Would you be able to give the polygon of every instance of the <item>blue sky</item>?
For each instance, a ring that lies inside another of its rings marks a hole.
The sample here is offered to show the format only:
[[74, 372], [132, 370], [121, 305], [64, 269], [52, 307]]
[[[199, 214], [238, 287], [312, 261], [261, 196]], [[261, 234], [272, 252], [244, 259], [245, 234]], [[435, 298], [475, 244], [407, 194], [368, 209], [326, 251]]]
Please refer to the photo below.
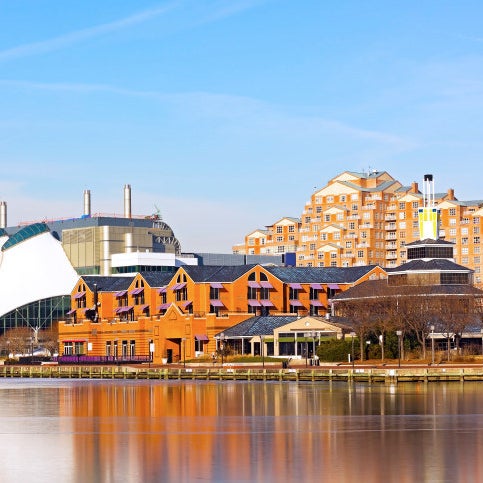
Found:
[[299, 217], [314, 190], [342, 171], [386, 170], [406, 186], [432, 172], [438, 192], [453, 188], [459, 200], [483, 199], [481, 158], [483, 151], [483, 3], [479, 1], [411, 0], [400, 1], [248, 0], [113, 0], [70, 2], [63, 0], [0, 0], [0, 200], [7, 201], [9, 226], [21, 221], [81, 216], [83, 208], [83, 189], [91, 189], [93, 213], [123, 213], [123, 184], [132, 184], [133, 214], [151, 214], [159, 207], [164, 220], [173, 228], [185, 251], [231, 252], [231, 246], [242, 241], [245, 234], [287, 216]]

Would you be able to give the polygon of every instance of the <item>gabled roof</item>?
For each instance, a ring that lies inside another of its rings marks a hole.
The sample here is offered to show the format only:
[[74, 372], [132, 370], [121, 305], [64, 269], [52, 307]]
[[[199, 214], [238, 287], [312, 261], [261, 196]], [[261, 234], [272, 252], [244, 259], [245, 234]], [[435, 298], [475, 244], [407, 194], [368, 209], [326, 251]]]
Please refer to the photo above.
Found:
[[143, 278], [149, 285], [150, 287], [155, 288], [159, 288], [168, 285], [171, 280], [175, 276], [176, 272], [141, 272], [140, 274]]
[[368, 188], [370, 187], [364, 187], [360, 186], [348, 181], [338, 181], [339, 183], [356, 190], [362, 192], [378, 192], [387, 190], [387, 189], [396, 184], [398, 184], [398, 182], [394, 180], [388, 180], [384, 182], [383, 182], [376, 187]]
[[266, 271], [285, 283], [344, 283], [348, 284], [353, 283], [360, 279], [376, 268], [378, 265], [367, 265], [369, 266], [351, 267], [264, 267]]
[[[295, 316], [260, 316], [252, 317], [242, 322], [223, 331], [225, 337], [251, 337], [259, 335], [273, 334], [273, 330], [295, 321], [299, 317]], [[221, 334], [217, 334], [218, 337]]]
[[180, 268], [186, 272], [186, 273], [195, 283], [214, 282], [233, 282], [258, 265], [256, 264], [251, 264], [249, 265], [227, 266], [189, 266], [187, 265]]
[[134, 275], [129, 277], [123, 276], [101, 276], [88, 275], [80, 277], [85, 283], [91, 291], [94, 291], [94, 285], [97, 284], [97, 292], [115, 292], [123, 290], [127, 290], [134, 279]]

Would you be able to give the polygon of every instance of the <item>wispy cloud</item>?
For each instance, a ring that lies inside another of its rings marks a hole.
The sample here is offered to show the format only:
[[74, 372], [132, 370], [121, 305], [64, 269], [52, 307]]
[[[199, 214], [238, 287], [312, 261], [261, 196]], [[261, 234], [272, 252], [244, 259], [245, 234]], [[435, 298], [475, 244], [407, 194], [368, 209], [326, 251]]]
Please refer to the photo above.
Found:
[[41, 54], [61, 49], [84, 40], [100, 36], [126, 28], [130, 26], [143, 23], [168, 12], [177, 6], [180, 2], [174, 2], [163, 6], [139, 12], [127, 17], [110, 22], [72, 32], [46, 40], [22, 45], [1, 51], [0, 52], [0, 62], [3, 62], [29, 56]]

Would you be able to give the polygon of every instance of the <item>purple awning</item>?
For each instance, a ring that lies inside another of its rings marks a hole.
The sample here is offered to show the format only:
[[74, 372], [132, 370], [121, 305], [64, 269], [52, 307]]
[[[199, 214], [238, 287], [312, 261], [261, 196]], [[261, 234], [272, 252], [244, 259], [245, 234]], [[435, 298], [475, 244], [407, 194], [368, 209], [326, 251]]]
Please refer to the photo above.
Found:
[[263, 288], [272, 289], [273, 287], [271, 283], [267, 281], [262, 281], [261, 280], [260, 285]]
[[86, 293], [85, 291], [81, 292], [76, 293], [76, 295], [74, 297], [74, 299], [79, 299], [83, 297]]
[[299, 290], [302, 289], [302, 285], [299, 283], [290, 283], [289, 286], [290, 288]]
[[223, 284], [218, 282], [212, 282], [214, 283], [210, 283], [210, 287], [216, 289], [223, 289]]
[[185, 308], [192, 304], [192, 301], [187, 301], [182, 303], [183, 308]]
[[141, 288], [136, 288], [129, 292], [131, 296], [132, 295], [137, 295], [143, 292], [144, 291], [144, 287], [139, 287]]
[[258, 282], [254, 281], [248, 281], [248, 286], [251, 288], [260, 288], [260, 284]]
[[215, 307], [223, 307], [224, 305], [220, 300], [216, 299], [211, 299], [210, 302], [211, 305]]
[[318, 290], [323, 290], [323, 288], [321, 284], [317, 283], [313, 283], [311, 285], [310, 283], [310, 287], [313, 289]]
[[66, 315], [71, 315], [76, 312], [76, 309], [72, 309], [66, 313], [68, 314]]
[[274, 305], [271, 301], [267, 299], [268, 300], [263, 299], [261, 301], [260, 299], [260, 304], [265, 307], [273, 307]]
[[328, 284], [328, 288], [330, 289], [337, 290], [340, 288], [338, 284]]
[[199, 341], [203, 341], [205, 342], [209, 341], [209, 339], [207, 335], [201, 334], [195, 334], [195, 339]]
[[127, 294], [127, 290], [122, 290], [124, 291], [120, 291], [116, 293], [115, 292], [115, 297], [117, 298], [122, 297]]
[[303, 304], [298, 300], [297, 300], [293, 299], [295, 300], [290, 300], [289, 302], [291, 306], [303, 306]]
[[165, 303], [157, 307], [158, 310], [165, 310], [172, 304], [170, 303]]
[[143, 311], [145, 311], [149, 306], [149, 304], [145, 304], [141, 306], [140, 305], [140, 310]]
[[122, 307], [118, 307], [115, 311], [117, 314], [127, 312], [133, 309], [133, 306], [124, 306]]
[[310, 303], [312, 306], [323, 307], [323, 304], [318, 300], [310, 300]]
[[252, 306], [253, 307], [257, 307], [261, 306], [261, 305], [259, 301], [255, 299], [249, 299], [248, 301], [248, 305]]
[[158, 290], [158, 294], [162, 294], [167, 292], [167, 287], [163, 287]]
[[185, 282], [181, 283], [179, 283], [175, 284], [172, 288], [173, 291], [179, 290], [185, 287], [188, 284]]

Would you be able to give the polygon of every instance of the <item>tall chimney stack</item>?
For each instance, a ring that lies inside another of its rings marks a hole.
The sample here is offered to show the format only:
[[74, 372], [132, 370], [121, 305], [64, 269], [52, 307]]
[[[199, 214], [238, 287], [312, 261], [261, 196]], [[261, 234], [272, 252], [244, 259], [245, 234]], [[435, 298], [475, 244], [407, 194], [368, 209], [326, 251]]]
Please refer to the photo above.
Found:
[[124, 217], [127, 218], [131, 218], [131, 186], [127, 183], [124, 187]]
[[91, 215], [91, 195], [90, 190], [84, 190], [84, 216], [90, 217]]
[[1, 228], [5, 229], [7, 226], [7, 204], [5, 201], [1, 201], [0, 204], [0, 228]]

